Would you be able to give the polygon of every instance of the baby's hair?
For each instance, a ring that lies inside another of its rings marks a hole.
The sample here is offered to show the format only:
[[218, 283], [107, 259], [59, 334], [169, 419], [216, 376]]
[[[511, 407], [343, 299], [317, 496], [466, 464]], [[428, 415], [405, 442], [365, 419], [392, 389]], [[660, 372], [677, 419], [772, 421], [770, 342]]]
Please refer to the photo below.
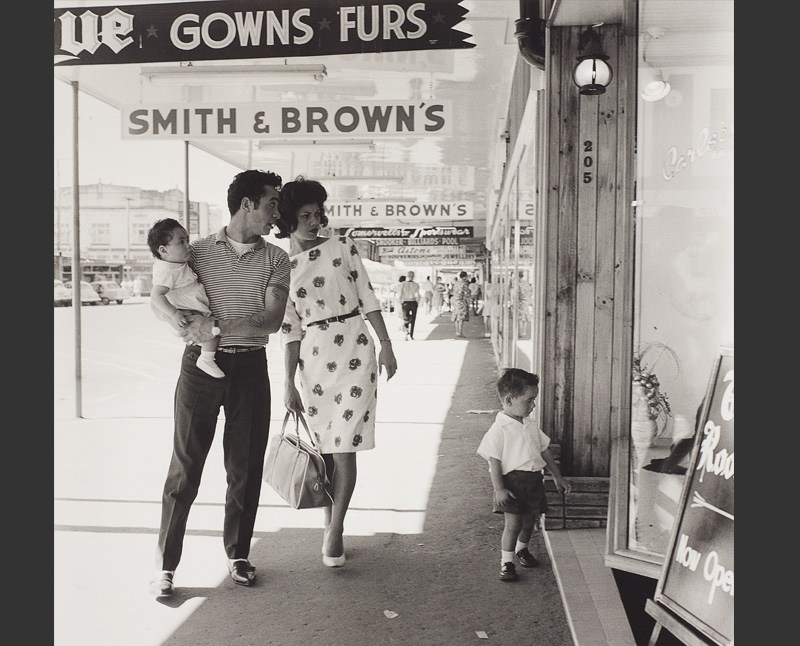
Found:
[[508, 395], [516, 397], [522, 395], [527, 387], [532, 386], [538, 386], [540, 379], [538, 375], [518, 368], [507, 368], [503, 372], [497, 382], [496, 388], [498, 396], [501, 400]]
[[158, 249], [162, 245], [168, 245], [172, 239], [175, 228], [184, 228], [182, 224], [173, 218], [165, 218], [155, 222], [148, 232], [147, 239], [147, 243], [152, 255], [156, 258], [161, 259]]

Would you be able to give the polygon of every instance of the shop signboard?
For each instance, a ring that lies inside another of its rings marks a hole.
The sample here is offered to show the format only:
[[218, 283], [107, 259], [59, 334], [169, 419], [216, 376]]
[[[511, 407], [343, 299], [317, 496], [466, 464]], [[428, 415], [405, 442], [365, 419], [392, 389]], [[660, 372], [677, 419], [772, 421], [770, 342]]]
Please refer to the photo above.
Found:
[[723, 347], [716, 359], [703, 405], [694, 448], [667, 554], [652, 602], [648, 602], [648, 612], [657, 619], [654, 635], [663, 626], [672, 632], [691, 631], [677, 636], [685, 638], [693, 629], [697, 636], [691, 642], [726, 646], [734, 643], [733, 619], [734, 615], [734, 356], [732, 348]]
[[54, 9], [54, 66], [277, 58], [445, 49], [470, 49], [476, 45], [465, 40], [471, 35], [456, 28], [468, 12], [457, 0], [398, 0], [381, 4], [359, 0], [336, 1], [310, 0], [300, 3], [289, 0], [236, 0], [214, 0], [210, 1], [63, 7]]
[[337, 201], [327, 203], [325, 208], [331, 227], [341, 227], [347, 225], [356, 225], [361, 227], [384, 226], [392, 228], [404, 228], [413, 229], [415, 224], [433, 224], [437, 222], [447, 222], [473, 220], [473, 203], [469, 201], [436, 202], [392, 201], [373, 202], [356, 200], [351, 202]]
[[421, 106], [415, 101], [367, 101], [351, 100], [337, 102], [323, 101], [308, 103], [301, 102], [263, 103], [220, 102], [191, 104], [182, 102], [126, 105], [121, 107], [121, 138], [131, 140], [157, 139], [161, 140], [257, 138], [267, 143], [272, 139], [314, 138], [319, 139], [349, 137], [395, 137], [401, 135], [430, 136], [449, 136], [452, 131], [452, 107], [449, 102], [430, 101]]
[[470, 226], [444, 226], [440, 227], [347, 227], [339, 229], [338, 235], [346, 235], [355, 239], [362, 238], [377, 240], [382, 244], [390, 244], [387, 240], [436, 239], [450, 239], [473, 238], [474, 228]]

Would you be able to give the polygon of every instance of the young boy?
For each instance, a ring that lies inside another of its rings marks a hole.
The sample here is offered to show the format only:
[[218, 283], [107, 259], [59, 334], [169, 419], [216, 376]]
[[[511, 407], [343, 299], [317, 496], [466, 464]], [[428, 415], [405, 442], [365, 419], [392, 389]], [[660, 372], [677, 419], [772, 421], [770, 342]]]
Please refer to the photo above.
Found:
[[501, 540], [501, 562], [500, 581], [515, 581], [518, 577], [514, 560], [515, 555], [523, 567], [529, 568], [537, 565], [538, 561], [527, 548], [534, 528], [547, 508], [543, 480], [543, 467], [547, 466], [554, 478], [557, 489], [565, 493], [570, 492], [571, 486], [563, 477], [549, 450], [550, 438], [538, 429], [531, 417], [539, 391], [539, 376], [518, 368], [507, 368], [501, 375], [495, 387], [503, 409], [497, 415], [495, 421], [481, 440], [477, 453], [488, 461], [490, 476], [494, 492], [492, 509], [493, 513], [503, 513], [505, 524]]
[[[151, 292], [151, 301], [165, 317], [172, 318], [180, 323], [183, 319], [182, 310], [198, 311], [206, 316], [211, 316], [208, 297], [203, 286], [195, 273], [188, 264], [190, 253], [189, 236], [185, 228], [174, 218], [165, 218], [156, 222], [148, 232], [148, 245], [155, 260], [153, 268], [153, 286]], [[196, 364], [199, 369], [216, 378], [223, 378], [225, 374], [216, 363], [215, 356], [220, 337], [216, 336], [211, 341], [201, 344], [201, 352]]]

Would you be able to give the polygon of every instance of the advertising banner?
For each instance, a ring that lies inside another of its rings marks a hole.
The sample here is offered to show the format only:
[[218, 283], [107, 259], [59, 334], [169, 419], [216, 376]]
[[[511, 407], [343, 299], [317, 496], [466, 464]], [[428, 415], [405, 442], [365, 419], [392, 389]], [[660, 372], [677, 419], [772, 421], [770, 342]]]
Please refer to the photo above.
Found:
[[310, 0], [299, 3], [292, 0], [239, 0], [235, 2], [220, 0], [208, 2], [183, 2], [60, 8], [54, 10], [54, 62], [55, 66], [276, 58], [439, 49], [464, 49], [476, 46], [465, 41], [471, 35], [455, 28], [468, 12], [457, 0], [396, 0], [389, 2]]
[[369, 101], [349, 101], [344, 102], [290, 103], [232, 103], [127, 105], [121, 108], [123, 139], [151, 139], [256, 138], [267, 142], [271, 137], [283, 139], [295, 137], [334, 138], [361, 136], [375, 137], [411, 134], [446, 136], [452, 133], [452, 109], [449, 102]]
[[338, 231], [338, 235], [346, 235], [355, 239], [362, 238], [377, 240], [381, 244], [389, 244], [388, 239], [419, 239], [430, 238], [443, 240], [453, 238], [457, 243], [460, 238], [472, 238], [474, 229], [470, 226], [465, 227], [387, 227], [383, 228], [369, 227], [352, 227], [342, 228]]

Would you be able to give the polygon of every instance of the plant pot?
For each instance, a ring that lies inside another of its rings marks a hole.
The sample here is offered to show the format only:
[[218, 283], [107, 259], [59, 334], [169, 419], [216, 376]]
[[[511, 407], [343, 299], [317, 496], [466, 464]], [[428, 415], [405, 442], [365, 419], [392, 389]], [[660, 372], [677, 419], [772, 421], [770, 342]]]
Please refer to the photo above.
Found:
[[655, 420], [646, 419], [633, 419], [631, 423], [631, 438], [637, 460], [635, 467], [637, 471], [646, 463], [646, 455], [653, 441], [657, 434], [657, 425]]

